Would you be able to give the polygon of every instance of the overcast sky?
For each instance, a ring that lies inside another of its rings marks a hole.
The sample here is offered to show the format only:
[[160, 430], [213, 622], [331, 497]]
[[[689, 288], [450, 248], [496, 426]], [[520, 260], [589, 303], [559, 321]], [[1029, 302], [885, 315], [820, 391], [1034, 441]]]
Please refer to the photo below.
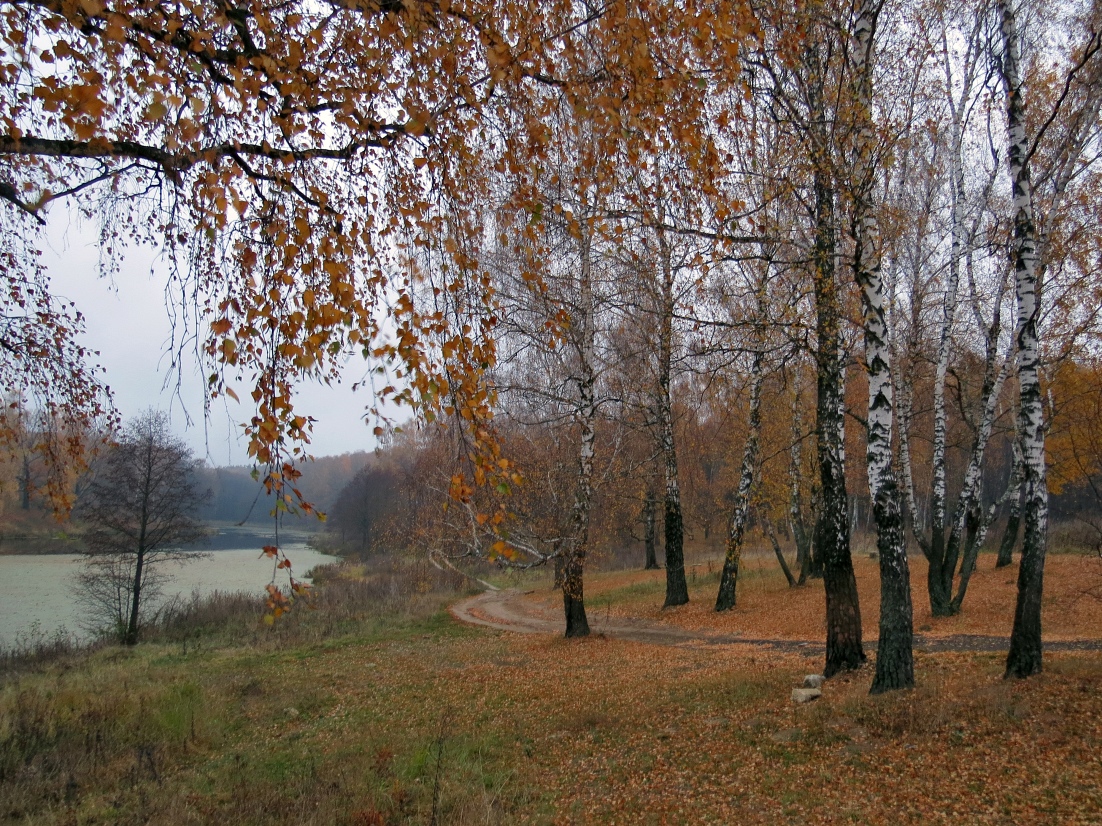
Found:
[[[95, 229], [69, 222], [61, 209], [53, 210], [44, 260], [50, 273], [53, 294], [73, 300], [86, 317], [85, 345], [100, 352], [98, 361], [106, 370], [106, 381], [113, 391], [115, 405], [125, 419], [150, 406], [169, 411], [173, 427], [200, 457], [217, 466], [249, 463], [239, 425], [253, 413], [250, 406], [219, 397], [206, 421], [203, 414], [204, 380], [195, 356], [185, 356], [182, 385], [176, 394], [176, 377], [169, 354], [170, 318], [165, 303], [165, 267], [149, 249], [131, 249], [114, 281], [99, 276]], [[297, 411], [317, 418], [310, 452], [316, 457], [375, 448], [371, 427], [360, 418], [371, 400], [367, 392], [351, 390], [351, 384], [362, 378], [362, 366], [353, 362], [342, 384], [330, 387], [315, 383], [302, 387], [296, 402]], [[247, 391], [239, 396], [248, 401]]]

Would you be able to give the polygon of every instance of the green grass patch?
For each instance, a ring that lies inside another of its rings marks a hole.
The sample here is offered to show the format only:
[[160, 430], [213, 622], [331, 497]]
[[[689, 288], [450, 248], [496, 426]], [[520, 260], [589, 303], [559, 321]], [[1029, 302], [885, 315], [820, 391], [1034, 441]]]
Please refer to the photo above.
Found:
[[594, 610], [606, 605], [618, 605], [628, 604], [643, 599], [649, 599], [665, 592], [666, 585], [664, 577], [660, 578], [656, 577], [651, 579], [643, 580], [619, 587], [600, 591], [592, 597]]

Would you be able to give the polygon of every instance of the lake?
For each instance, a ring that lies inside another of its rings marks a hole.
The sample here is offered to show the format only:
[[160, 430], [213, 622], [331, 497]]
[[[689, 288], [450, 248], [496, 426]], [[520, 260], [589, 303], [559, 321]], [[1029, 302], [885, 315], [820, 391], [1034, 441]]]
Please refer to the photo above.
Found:
[[[84, 638], [78, 619], [81, 609], [74, 593], [75, 578], [80, 569], [81, 555], [2, 555], [0, 559], [0, 648], [9, 648], [19, 639], [34, 635], [52, 636], [57, 630], [64, 630], [77, 638]], [[221, 529], [209, 544], [207, 557], [185, 563], [166, 563], [174, 578], [164, 589], [165, 596], [190, 595], [195, 589], [201, 593], [242, 591], [262, 595], [265, 585], [272, 580], [273, 563], [261, 558], [260, 548], [271, 539], [250, 529], [235, 528]], [[305, 543], [306, 533], [294, 533], [285, 537], [282, 546], [300, 578], [314, 566], [340, 561], [311, 549]], [[277, 582], [286, 585], [286, 573], [280, 572]]]

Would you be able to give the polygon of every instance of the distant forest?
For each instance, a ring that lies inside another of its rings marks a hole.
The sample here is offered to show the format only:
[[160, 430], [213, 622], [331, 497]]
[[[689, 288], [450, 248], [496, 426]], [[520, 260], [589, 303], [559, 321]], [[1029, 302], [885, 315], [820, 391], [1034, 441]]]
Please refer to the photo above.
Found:
[[[72, 542], [73, 526], [56, 520], [47, 492], [46, 471], [40, 458], [29, 450], [0, 465], [0, 552], [69, 552], [75, 550]], [[252, 468], [244, 466], [215, 468], [200, 467], [199, 490], [210, 492], [197, 514], [202, 521], [210, 523], [240, 523], [258, 526], [270, 521], [274, 503], [263, 491], [262, 477], [254, 478]], [[302, 475], [298, 485], [306, 500], [326, 515], [362, 470], [378, 461], [372, 452], [359, 451], [335, 456], [320, 457], [301, 464]], [[289, 512], [284, 521], [304, 529], [317, 530], [324, 526], [314, 517]], [[69, 482], [73, 502], [78, 501], [87, 481], [85, 477], [73, 477]]]
[[[211, 491], [211, 495], [199, 514], [204, 521], [257, 524], [270, 520], [274, 502], [263, 491], [262, 477], [254, 478], [252, 468], [244, 466], [205, 468], [201, 471], [203, 486]], [[320, 457], [301, 465], [302, 475], [298, 486], [307, 501], [323, 512], [328, 512], [343, 490], [372, 459], [372, 453], [360, 451], [336, 456]], [[287, 519], [317, 524], [316, 517], [288, 514]]]

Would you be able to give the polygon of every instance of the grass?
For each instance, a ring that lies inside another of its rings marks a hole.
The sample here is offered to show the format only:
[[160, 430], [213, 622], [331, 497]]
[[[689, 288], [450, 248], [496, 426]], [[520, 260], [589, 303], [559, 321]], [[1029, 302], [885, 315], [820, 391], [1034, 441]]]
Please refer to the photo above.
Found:
[[[223, 593], [174, 605], [134, 650], [103, 645], [90, 649], [10, 652], [0, 688], [0, 821], [47, 823], [205, 823], [216, 820], [245, 823], [390, 823], [396, 818], [422, 822], [434, 812], [454, 822], [507, 822], [508, 800], [502, 792], [528, 786], [512, 782], [517, 770], [500, 755], [514, 744], [491, 727], [470, 732], [455, 727], [448, 709], [435, 707], [435, 668], [454, 669], [463, 664], [451, 646], [481, 636], [451, 620], [443, 606], [465, 594], [466, 581], [420, 563], [380, 559], [351, 578], [338, 569], [316, 571], [320, 586], [308, 607], [303, 604], [269, 629], [255, 601]], [[410, 660], [425, 668], [422, 680], [382, 693], [379, 686], [395, 678], [395, 661]]]
[[422, 657], [428, 648], [431, 662], [450, 667], [449, 645], [472, 635], [436, 614], [389, 625], [372, 624], [323, 646], [310, 642], [278, 646], [187, 647], [180, 643], [148, 643], [131, 652], [106, 648], [73, 662], [61, 663], [9, 679], [0, 692], [0, 817], [13, 822], [33, 817], [36, 822], [208, 822], [224, 812], [243, 823], [347, 822], [348, 812], [386, 812], [386, 818], [429, 811], [441, 741], [449, 770], [443, 787], [448, 805], [468, 806], [468, 793], [452, 794], [451, 788], [500, 788], [503, 772], [497, 732], [470, 735], [451, 729], [447, 716], [433, 705], [431, 680], [421, 679], [395, 695], [374, 696], [394, 658]]
[[[1102, 818], [1102, 657], [1092, 653], [1047, 655], [1045, 675], [1022, 683], [1001, 680], [1002, 657], [988, 654], [918, 654], [916, 691], [869, 698], [869, 671], [832, 679], [822, 700], [807, 706], [792, 705], [788, 692], [819, 665], [818, 660], [738, 646], [662, 648], [598, 637], [574, 642], [547, 636], [496, 634], [458, 625], [441, 609], [467, 586], [397, 564], [366, 569], [362, 579], [345, 581], [338, 571], [325, 572], [315, 611], [298, 610], [273, 630], [247, 623], [229, 604], [194, 605], [133, 650], [107, 646], [10, 669], [0, 684], [0, 821], [31, 824], [380, 824], [645, 823], [1089, 823]], [[626, 602], [662, 597], [607, 574]], [[761, 591], [783, 601], [793, 596], [762, 576]]]

